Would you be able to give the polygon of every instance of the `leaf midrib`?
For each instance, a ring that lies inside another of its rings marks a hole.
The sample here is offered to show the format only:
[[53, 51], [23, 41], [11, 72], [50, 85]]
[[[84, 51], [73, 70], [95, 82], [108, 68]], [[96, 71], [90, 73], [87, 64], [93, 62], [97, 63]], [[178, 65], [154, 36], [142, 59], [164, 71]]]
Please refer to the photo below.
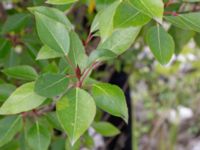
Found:
[[[44, 24], [42, 17], [41, 19], [39, 15], [38, 15], [40, 19], [41, 20], [43, 21], [40, 21], [48, 30], [51, 35], [56, 42], [57, 44], [64, 54], [65, 54], [65, 50], [62, 45], [58, 42], [57, 38], [55, 38], [53, 32], [52, 34], [51, 30], [49, 30], [48, 26], [46, 26], [45, 22]], [[61, 25], [65, 28], [65, 26], [59, 22], [56, 21], [50, 18], [45, 16], [45, 15], [38, 13], [39, 14], [47, 19], [53, 20], [54, 22]]]
[[136, 17], [140, 14], [139, 10], [137, 13], [134, 13], [136, 14], [126, 19], [125, 21], [118, 25], [119, 27], [123, 25], [129, 21]]
[[76, 93], [75, 100], [75, 107], [74, 120], [74, 125], [72, 139], [73, 144], [75, 140], [75, 135], [77, 128], [77, 124], [76, 126], [77, 122], [77, 118], [78, 104], [78, 90], [76, 87], [75, 92]]
[[[189, 19], [186, 17], [180, 15], [181, 18], [186, 21], [190, 23], [195, 27], [200, 28], [200, 26], [199, 26], [195, 24]], [[198, 32], [199, 32], [199, 31], [198, 30]]]
[[54, 82], [48, 86], [42, 89], [43, 90], [45, 90], [54, 86], [57, 84], [58, 84], [65, 79], [66, 79], [66, 77], [62, 77], [62, 78], [55, 82]]
[[162, 62], [163, 60], [161, 47], [160, 35], [160, 32], [159, 25], [157, 25], [157, 32], [158, 42], [159, 52], [161, 59]]

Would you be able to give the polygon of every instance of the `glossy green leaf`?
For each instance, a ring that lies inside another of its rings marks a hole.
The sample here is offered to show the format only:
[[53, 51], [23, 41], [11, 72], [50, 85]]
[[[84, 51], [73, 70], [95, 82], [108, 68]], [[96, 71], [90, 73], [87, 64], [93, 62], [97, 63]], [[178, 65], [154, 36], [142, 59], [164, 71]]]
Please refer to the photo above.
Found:
[[69, 63], [65, 57], [64, 57], [60, 59], [59, 64], [59, 69], [60, 73], [69, 74], [70, 73], [74, 73], [74, 68], [73, 70], [72, 66], [69, 65]]
[[92, 125], [93, 127], [96, 131], [97, 132], [106, 137], [110, 137], [118, 135], [120, 132], [120, 130], [116, 127], [110, 123], [108, 122], [94, 122]]
[[46, 3], [51, 4], [58, 5], [62, 5], [76, 2], [77, 1], [79, 0], [47, 0]]
[[134, 7], [133, 6], [129, 1], [125, 1], [121, 3], [117, 9], [114, 17], [114, 28], [124, 28], [132, 26], [141, 26], [145, 24], [151, 20], [152, 19], [148, 16], [144, 14], [139, 11]]
[[73, 26], [63, 12], [57, 9], [48, 7], [40, 6], [38, 7], [32, 7], [28, 9], [34, 14], [38, 13], [46, 16], [47, 18], [52, 19], [57, 22], [61, 23], [62, 24], [67, 28], [65, 29], [72, 30], [74, 27]]
[[92, 22], [90, 29], [90, 33], [93, 33], [99, 30], [99, 26], [100, 18], [102, 11], [101, 11], [97, 13]]
[[85, 91], [81, 89], [77, 88], [76, 88], [69, 91], [57, 102], [56, 109], [58, 118], [61, 125], [66, 132], [72, 144], [73, 145], [87, 129], [88, 129], [92, 122], [95, 116], [96, 112], [96, 108], [95, 103], [92, 97]]
[[67, 89], [68, 83], [69, 82], [65, 75], [59, 74], [50, 73], [46, 73], [39, 76], [40, 77], [36, 80], [35, 87], [35, 92], [40, 95], [43, 96], [51, 98], [52, 97], [60, 95], [62, 93]]
[[163, 65], [168, 63], [172, 57], [172, 56], [174, 52], [175, 47], [173, 39], [162, 27], [158, 26], [154, 26], [149, 29], [147, 33], [146, 38], [147, 43], [149, 46], [156, 59]]
[[23, 85], [16, 89], [10, 96], [3, 104], [0, 108], [0, 114], [5, 115], [11, 114], [15, 114], [31, 110], [37, 107], [42, 104], [45, 100], [47, 98], [37, 95], [34, 91], [34, 87], [35, 83], [34, 82], [30, 82]]
[[102, 11], [99, 17], [99, 26], [100, 34], [103, 42], [104, 41], [105, 41], [106, 38], [110, 35], [111, 35], [111, 34], [113, 30], [113, 20], [115, 13], [115, 12], [117, 8], [121, 2], [120, 0], [117, 0], [103, 10]]
[[87, 147], [89, 149], [93, 149], [95, 145], [94, 139], [93, 135], [90, 135], [89, 132], [87, 132], [83, 135], [83, 139], [84, 139], [82, 143], [86, 146], [84, 147]]
[[46, 59], [50, 59], [64, 56], [63, 53], [58, 52], [54, 50], [53, 50], [47, 46], [45, 44], [40, 50], [38, 54], [37, 53], [37, 58], [35, 59], [39, 60]]
[[114, 32], [113, 33], [105, 42], [101, 43], [98, 47], [98, 49], [106, 49], [110, 50], [118, 55], [122, 54], [124, 52], [132, 45], [140, 31], [141, 27], [128, 27], [130, 28], [119, 29]]
[[32, 150], [47, 150], [50, 144], [51, 138], [51, 132], [47, 126], [42, 124], [37, 121], [36, 122], [29, 130], [27, 136], [27, 141], [29, 145]]
[[4, 102], [9, 96], [16, 88], [14, 85], [10, 84], [3, 83], [5, 84], [0, 84], [0, 102]]
[[99, 11], [105, 8], [109, 5], [116, 1], [117, 0], [95, 0], [96, 4], [96, 9]]
[[48, 17], [44, 14], [43, 14], [36, 12], [35, 11], [36, 22], [38, 34], [42, 42], [49, 47], [54, 50], [58, 52], [66, 54], [69, 52], [70, 44], [70, 40], [68, 31], [64, 25], [63, 24]]
[[13, 139], [16, 134], [16, 133], [20, 131], [22, 127], [22, 120], [21, 116], [9, 116], [7, 117], [6, 117], [0, 120], [0, 147], [1, 147], [9, 142]]
[[93, 62], [104, 61], [116, 58], [117, 56], [115, 53], [109, 50], [103, 49], [98, 49], [94, 51], [90, 54], [88, 64], [92, 64]]
[[[175, 53], [178, 54], [180, 53], [186, 44], [188, 44], [188, 43], [192, 38], [195, 34], [195, 32], [191, 30], [186, 30], [173, 26], [168, 30], [170, 31], [168, 31], [171, 36], [173, 37], [175, 45]], [[183, 36], [180, 36], [181, 35]]]
[[87, 66], [86, 65], [88, 58], [86, 54], [85, 53], [85, 49], [80, 39], [77, 34], [73, 31], [71, 31], [70, 34], [70, 50], [68, 55], [70, 59], [74, 65], [74, 66], [78, 66], [77, 65], [82, 69], [83, 69]]
[[196, 13], [179, 14], [178, 16], [165, 16], [165, 19], [173, 24], [173, 25], [183, 29], [197, 31], [195, 32], [200, 32], [200, 20], [196, 18], [200, 18], [200, 13], [198, 12], [194, 12]]
[[94, 84], [92, 88], [92, 94], [96, 103], [97, 106], [103, 110], [115, 116], [120, 117], [127, 123], [128, 121], [128, 111], [126, 103], [126, 100], [123, 92], [118, 86], [109, 84], [107, 83], [96, 83], [98, 84]]
[[24, 65], [20, 65], [22, 66], [16, 66], [8, 68], [2, 70], [3, 73], [12, 78], [23, 80], [31, 81], [36, 79], [38, 76], [37, 71], [36, 73], [35, 69], [30, 66]]
[[162, 0], [129, 0], [133, 7], [134, 7], [139, 11], [140, 11], [145, 14], [153, 18], [159, 22], [163, 21], [162, 20], [164, 9], [164, 4]]

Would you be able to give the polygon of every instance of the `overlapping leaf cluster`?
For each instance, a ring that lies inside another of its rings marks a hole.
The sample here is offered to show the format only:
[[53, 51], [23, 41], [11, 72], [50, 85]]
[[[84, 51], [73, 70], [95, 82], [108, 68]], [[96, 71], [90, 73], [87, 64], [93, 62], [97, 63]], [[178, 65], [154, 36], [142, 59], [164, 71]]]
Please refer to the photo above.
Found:
[[[0, 114], [4, 115], [22, 114], [22, 116], [30, 113], [26, 112], [33, 110], [37, 116], [39, 112], [49, 104], [56, 105], [55, 112], [48, 113], [49, 120], [54, 120], [53, 122], [60, 130], [64, 130], [72, 145], [82, 136], [91, 125], [99, 132], [106, 136], [116, 135], [120, 132], [112, 125], [106, 122], [93, 122], [98, 108], [107, 112], [115, 116], [120, 117], [126, 122], [128, 122], [128, 112], [125, 97], [123, 91], [117, 86], [106, 83], [102, 83], [97, 81], [91, 82], [89, 77], [92, 71], [102, 62], [116, 58], [127, 50], [134, 42], [145, 26], [150, 25], [146, 30], [144, 39], [146, 43], [150, 48], [157, 61], [164, 65], [168, 63], [174, 54], [180, 52], [182, 46], [181, 41], [185, 44], [195, 35], [197, 40], [199, 36], [196, 32], [200, 32], [199, 12], [179, 13], [171, 12], [167, 15], [164, 15], [167, 8], [167, 4], [160, 0], [115, 0], [104, 8], [99, 10], [91, 25], [90, 32], [88, 38], [96, 36], [100, 37], [101, 41], [95, 50], [87, 56], [85, 47], [75, 30], [73, 25], [62, 11], [56, 8], [44, 6], [31, 7], [27, 9], [34, 15], [37, 34], [43, 45], [37, 55], [32, 50], [35, 60], [44, 60], [39, 62], [38, 66], [45, 66], [47, 59], [59, 59], [60, 70], [55, 72], [42, 72], [38, 73], [34, 68], [27, 65], [19, 65], [3, 69], [2, 72], [9, 77], [24, 81], [25, 83], [17, 88], [10, 85], [3, 85], [10, 91], [2, 96], [2, 105], [0, 109]], [[52, 127], [45, 127], [43, 121], [36, 119], [37, 120], [27, 133], [29, 146], [34, 149], [41, 150], [48, 149], [51, 137]], [[3, 131], [0, 135], [0, 147], [9, 142], [22, 127], [22, 119], [21, 115], [9, 116], [2, 119], [4, 126], [0, 126], [0, 131]], [[23, 28], [31, 19], [30, 14], [19, 13], [9, 17], [3, 26], [1, 32], [5, 35], [10, 32], [19, 28]], [[10, 48], [10, 42], [7, 40], [2, 40], [2, 45], [0, 57], [4, 57], [7, 53], [4, 49]], [[76, 0], [48, 0], [47, 3], [58, 5], [76, 2]], [[27, 38], [22, 40], [29, 49], [34, 50]], [[164, 22], [172, 23], [168, 33], [163, 26]], [[187, 34], [180, 40], [177, 34]], [[111, 129], [107, 131], [102, 130], [106, 128]], [[10, 22], [16, 22], [12, 26]], [[193, 3], [198, 1], [189, 1]]]

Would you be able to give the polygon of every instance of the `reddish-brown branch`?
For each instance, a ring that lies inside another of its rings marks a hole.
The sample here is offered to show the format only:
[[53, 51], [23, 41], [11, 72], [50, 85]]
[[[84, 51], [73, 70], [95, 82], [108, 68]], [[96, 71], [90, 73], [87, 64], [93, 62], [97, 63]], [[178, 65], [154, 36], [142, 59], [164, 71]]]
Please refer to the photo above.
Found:
[[87, 38], [83, 43], [85, 47], [87, 46], [90, 41], [91, 41], [93, 37], [92, 33], [89, 33]]
[[81, 70], [78, 65], [75, 70], [76, 76], [79, 81], [80, 81], [81, 76], [82, 76]]
[[167, 15], [178, 16], [179, 14], [175, 12], [167, 11], [163, 13], [165, 14], [163, 15]]
[[98, 62], [94, 62], [85, 72], [82, 77], [80, 81], [77, 83], [77, 87], [81, 87], [84, 81], [91, 71], [100, 65], [100, 63]]

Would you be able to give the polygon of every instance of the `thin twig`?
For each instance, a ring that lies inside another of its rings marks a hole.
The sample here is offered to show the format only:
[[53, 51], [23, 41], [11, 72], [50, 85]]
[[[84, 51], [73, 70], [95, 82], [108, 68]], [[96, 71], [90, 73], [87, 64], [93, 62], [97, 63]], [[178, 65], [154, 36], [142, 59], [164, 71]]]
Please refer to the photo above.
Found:
[[89, 33], [87, 38], [84, 43], [85, 48], [86, 47], [90, 41], [91, 41], [93, 37], [92, 33]]
[[91, 71], [100, 65], [100, 62], [94, 62], [85, 72], [82, 77], [79, 83], [80, 88], [81, 87], [85, 79]]
[[165, 14], [163, 15], [167, 15], [178, 16], [178, 13], [176, 12], [167, 11], [163, 13]]

